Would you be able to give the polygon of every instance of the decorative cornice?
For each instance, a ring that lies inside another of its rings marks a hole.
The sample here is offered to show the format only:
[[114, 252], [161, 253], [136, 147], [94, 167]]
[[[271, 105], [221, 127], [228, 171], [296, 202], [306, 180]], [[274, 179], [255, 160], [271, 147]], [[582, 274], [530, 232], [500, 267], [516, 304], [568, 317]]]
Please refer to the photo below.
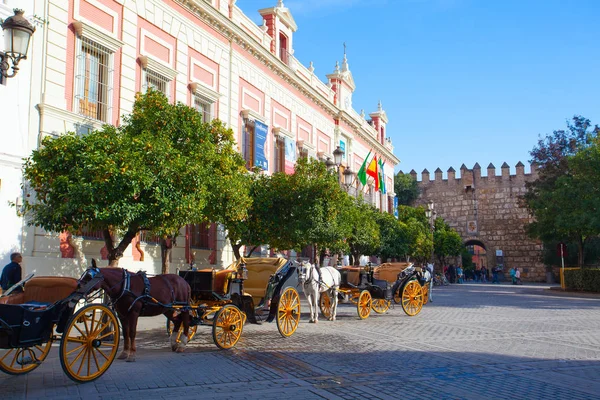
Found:
[[248, 119], [260, 121], [264, 123], [265, 122], [265, 118], [261, 115], [250, 109], [242, 109], [241, 112], [243, 119], [248, 120]]
[[91, 119], [75, 113], [66, 110], [52, 105], [44, 103], [39, 103], [37, 106], [39, 110], [41, 119], [45, 115], [53, 116], [63, 120], [68, 121], [74, 124], [81, 123], [79, 124], [91, 126], [92, 130], [97, 130], [102, 128], [105, 123], [100, 121]]
[[283, 138], [287, 137], [293, 140], [297, 140], [296, 139], [295, 135], [288, 131], [283, 128], [279, 127], [273, 127], [272, 129], [274, 134], [279, 137], [283, 139]]
[[194, 93], [206, 98], [212, 102], [216, 102], [222, 95], [203, 84], [198, 82], [193, 81], [189, 83], [190, 90]]
[[155, 60], [147, 56], [139, 56], [138, 58], [143, 69], [148, 69], [168, 78], [172, 81], [175, 80], [178, 73], [175, 69], [171, 68], [163, 63]]
[[119, 50], [125, 43], [108, 34], [82, 21], [74, 21], [72, 25], [77, 35], [85, 37], [91, 39], [110, 50], [113, 53]]

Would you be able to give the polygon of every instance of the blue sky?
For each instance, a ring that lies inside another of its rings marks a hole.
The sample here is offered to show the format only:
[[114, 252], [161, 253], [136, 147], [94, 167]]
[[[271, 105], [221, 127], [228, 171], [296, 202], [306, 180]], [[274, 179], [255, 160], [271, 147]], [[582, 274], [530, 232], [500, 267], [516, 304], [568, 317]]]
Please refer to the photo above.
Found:
[[[389, 119], [387, 132], [392, 138], [396, 155], [402, 160], [395, 170], [420, 172], [426, 167], [431, 173], [439, 166], [445, 173], [452, 165], [457, 171], [464, 162], [469, 169], [478, 161], [484, 171], [491, 161], [499, 174], [501, 164], [506, 161], [511, 167], [511, 174], [518, 160], [528, 164], [530, 151], [540, 136], [565, 127], [566, 121], [576, 114], [583, 115], [596, 124], [600, 123], [600, 0], [289, 0], [283, 2], [291, 11], [298, 25], [294, 38], [295, 56], [306, 66], [313, 60], [316, 74], [324, 81], [343, 54], [343, 42], [347, 43], [349, 64], [357, 87], [353, 97], [354, 109], [374, 112], [380, 99]], [[277, 0], [238, 0], [236, 4], [257, 23], [262, 23], [257, 10], [275, 5]]]

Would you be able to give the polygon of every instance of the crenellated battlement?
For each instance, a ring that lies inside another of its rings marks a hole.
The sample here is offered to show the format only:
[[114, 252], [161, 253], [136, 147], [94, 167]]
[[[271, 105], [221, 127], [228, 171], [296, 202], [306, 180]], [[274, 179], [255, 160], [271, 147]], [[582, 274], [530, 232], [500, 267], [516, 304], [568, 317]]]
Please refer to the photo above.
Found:
[[510, 167], [505, 161], [501, 167], [501, 175], [496, 175], [496, 167], [491, 163], [487, 166], [486, 175], [482, 175], [481, 170], [481, 166], [477, 162], [470, 170], [463, 163], [459, 170], [461, 176], [456, 177], [456, 171], [452, 166], [447, 170], [445, 180], [443, 171], [438, 167], [434, 172], [433, 180], [429, 171], [425, 168], [421, 173], [421, 179], [418, 180], [418, 174], [413, 168], [409, 173], [414, 179], [423, 184], [431, 182], [439, 183], [444, 182], [449, 184], [453, 183], [467, 185], [473, 185], [475, 181], [484, 184], [487, 182], [496, 182], [498, 179], [503, 180], [516, 180], [520, 179], [529, 180], [534, 180], [537, 176], [537, 165], [533, 163], [529, 165], [529, 172], [525, 173], [525, 164], [519, 161], [515, 166], [515, 173], [511, 175]]

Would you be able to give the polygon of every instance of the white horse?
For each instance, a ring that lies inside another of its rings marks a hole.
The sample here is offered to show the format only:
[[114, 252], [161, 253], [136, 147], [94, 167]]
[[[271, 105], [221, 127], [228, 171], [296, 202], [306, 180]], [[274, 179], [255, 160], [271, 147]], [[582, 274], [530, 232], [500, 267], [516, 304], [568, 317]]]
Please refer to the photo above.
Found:
[[309, 304], [310, 312], [310, 323], [318, 323], [319, 303], [320, 293], [327, 292], [328, 296], [332, 300], [330, 320], [335, 321], [338, 301], [337, 296], [341, 280], [341, 275], [334, 267], [326, 267], [320, 268], [321, 276], [321, 283], [319, 286], [319, 274], [316, 266], [304, 261], [298, 269], [298, 281], [302, 284], [304, 293]]

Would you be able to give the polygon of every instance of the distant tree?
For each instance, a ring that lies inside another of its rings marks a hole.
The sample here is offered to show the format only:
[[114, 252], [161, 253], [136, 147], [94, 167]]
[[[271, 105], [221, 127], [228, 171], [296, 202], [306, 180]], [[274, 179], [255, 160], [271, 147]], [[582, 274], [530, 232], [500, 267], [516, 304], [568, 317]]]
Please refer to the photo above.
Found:
[[441, 266], [446, 265], [449, 257], [455, 257], [459, 256], [465, 247], [459, 234], [446, 223], [443, 218], [437, 217], [434, 223], [434, 253]]
[[406, 251], [406, 257], [407, 262], [412, 257], [418, 262], [423, 263], [430, 259], [433, 249], [433, 240], [430, 226], [423, 207], [412, 207], [399, 205], [398, 209], [399, 221], [404, 226]]
[[558, 241], [572, 242], [577, 244], [578, 252], [578, 266], [584, 266], [585, 248], [588, 241], [599, 234], [598, 225], [597, 198], [592, 192], [597, 185], [593, 180], [594, 172], [595, 149], [600, 131], [598, 126], [592, 127], [590, 121], [580, 116], [575, 116], [571, 122], [567, 124], [567, 130], [556, 131], [540, 140], [531, 152], [532, 162], [539, 166], [537, 179], [526, 184], [526, 193], [522, 198], [524, 204], [535, 220], [526, 227], [529, 235], [545, 242]]
[[394, 176], [394, 189], [395, 193], [398, 198], [398, 205], [413, 205], [415, 201], [418, 197], [420, 193], [420, 190], [418, 186], [418, 182], [409, 174], [405, 174], [400, 172]]
[[378, 254], [381, 246], [381, 241], [380, 228], [377, 222], [379, 211], [369, 204], [365, 203], [361, 198], [357, 199], [351, 198], [347, 216], [350, 227], [350, 234], [347, 238], [347, 244], [352, 258], [351, 265], [358, 265], [360, 255], [365, 255], [369, 256]]
[[410, 248], [412, 239], [406, 223], [399, 221], [392, 215], [388, 213], [382, 213], [378, 212], [375, 216], [380, 232], [380, 246], [378, 254], [384, 261], [391, 258], [395, 258], [400, 259], [410, 257]]

